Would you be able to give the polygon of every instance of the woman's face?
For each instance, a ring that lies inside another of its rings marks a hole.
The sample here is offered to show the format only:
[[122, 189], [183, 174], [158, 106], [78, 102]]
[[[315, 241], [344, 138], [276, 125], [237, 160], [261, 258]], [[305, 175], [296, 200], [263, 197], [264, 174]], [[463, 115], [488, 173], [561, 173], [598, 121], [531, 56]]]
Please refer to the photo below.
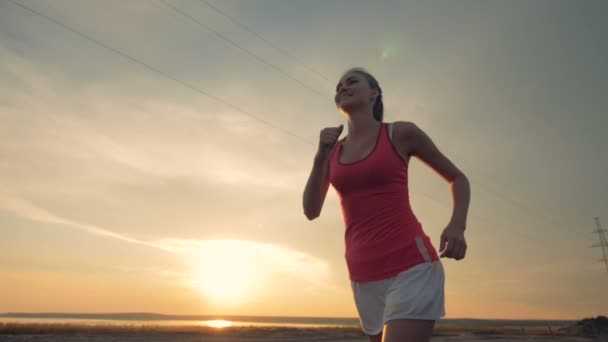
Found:
[[336, 88], [335, 102], [337, 107], [342, 111], [347, 113], [360, 108], [364, 108], [374, 104], [375, 99], [378, 95], [378, 90], [370, 88], [369, 84], [364, 75], [356, 72], [347, 72], [340, 80]]

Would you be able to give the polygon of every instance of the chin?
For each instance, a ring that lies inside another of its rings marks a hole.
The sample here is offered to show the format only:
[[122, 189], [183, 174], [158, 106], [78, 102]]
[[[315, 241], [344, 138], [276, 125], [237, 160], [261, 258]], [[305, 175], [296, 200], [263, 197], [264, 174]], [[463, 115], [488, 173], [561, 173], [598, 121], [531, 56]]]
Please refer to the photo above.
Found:
[[341, 111], [346, 113], [351, 112], [355, 110], [359, 107], [360, 107], [360, 103], [350, 100], [349, 102], [348, 100], [340, 103], [339, 107]]

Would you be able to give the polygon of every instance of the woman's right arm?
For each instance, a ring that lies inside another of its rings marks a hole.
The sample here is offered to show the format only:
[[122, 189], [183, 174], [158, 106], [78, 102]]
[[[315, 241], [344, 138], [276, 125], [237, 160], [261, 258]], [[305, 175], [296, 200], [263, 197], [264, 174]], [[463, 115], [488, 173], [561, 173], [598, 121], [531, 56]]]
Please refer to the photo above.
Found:
[[305, 216], [310, 220], [317, 218], [320, 214], [329, 186], [329, 181], [328, 177], [329, 169], [329, 158], [323, 154], [317, 153], [314, 159], [313, 167], [309, 176], [303, 195], [303, 207]]
[[326, 128], [321, 131], [318, 150], [315, 156], [313, 166], [306, 185], [303, 196], [303, 207], [305, 216], [310, 220], [317, 218], [320, 214], [329, 186], [329, 160], [334, 147], [343, 129], [343, 125]]

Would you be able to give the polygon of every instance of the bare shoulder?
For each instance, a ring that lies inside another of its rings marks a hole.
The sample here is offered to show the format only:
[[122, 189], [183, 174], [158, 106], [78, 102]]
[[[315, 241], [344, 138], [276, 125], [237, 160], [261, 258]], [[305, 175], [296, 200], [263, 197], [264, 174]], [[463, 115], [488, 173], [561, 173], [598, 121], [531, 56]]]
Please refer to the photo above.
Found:
[[405, 159], [413, 154], [415, 142], [415, 138], [418, 134], [416, 132], [420, 130], [413, 122], [405, 121], [396, 121], [392, 123], [392, 141], [399, 154]]
[[406, 141], [410, 140], [417, 135], [421, 131], [419, 127], [414, 123], [409, 121], [396, 121], [392, 123], [393, 127], [393, 136], [396, 140], [401, 141]]
[[410, 121], [396, 121], [392, 123], [394, 131], [396, 134], [400, 134], [400, 136], [407, 136], [420, 129], [416, 124]]
[[451, 181], [463, 173], [438, 149], [438, 148], [429, 136], [420, 128], [415, 124], [411, 122], [394, 122], [394, 133], [393, 138], [397, 141], [402, 151], [406, 151], [408, 155], [417, 157], [436, 171], [448, 181]]

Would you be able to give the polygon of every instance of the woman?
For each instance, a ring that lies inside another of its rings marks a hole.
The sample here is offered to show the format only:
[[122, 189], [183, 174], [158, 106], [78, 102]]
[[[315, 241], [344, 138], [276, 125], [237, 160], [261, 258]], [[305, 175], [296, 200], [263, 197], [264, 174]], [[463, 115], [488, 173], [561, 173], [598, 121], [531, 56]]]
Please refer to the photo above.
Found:
[[[445, 316], [444, 303], [444, 271], [439, 257], [463, 259], [467, 248], [464, 236], [470, 193], [469, 183], [465, 175], [447, 158], [440, 152], [429, 137], [412, 122], [383, 123], [382, 91], [376, 79], [363, 69], [355, 68], [346, 72], [336, 87], [335, 104], [347, 118], [348, 132], [346, 137], [338, 141], [344, 125], [322, 129], [312, 170], [305, 188], [303, 198], [304, 213], [310, 221], [319, 216], [330, 184], [335, 188], [340, 198], [345, 225], [345, 255], [354, 297], [362, 328], [372, 342], [429, 341], [436, 320]], [[408, 162], [415, 155], [442, 176], [451, 186], [454, 202], [451, 219], [440, 238], [440, 256], [436, 251], [411, 209], [408, 194]]]

